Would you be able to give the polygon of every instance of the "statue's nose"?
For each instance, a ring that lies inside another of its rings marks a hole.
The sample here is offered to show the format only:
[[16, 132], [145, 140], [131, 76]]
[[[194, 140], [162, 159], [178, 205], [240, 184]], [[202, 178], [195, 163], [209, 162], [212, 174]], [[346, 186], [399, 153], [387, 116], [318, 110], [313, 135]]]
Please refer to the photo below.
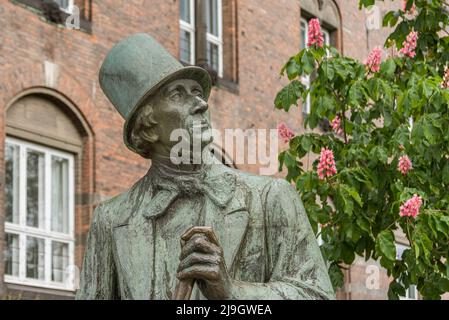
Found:
[[203, 113], [208, 110], [208, 103], [202, 99], [198, 97], [195, 97], [193, 106], [190, 110], [191, 115], [192, 114]]

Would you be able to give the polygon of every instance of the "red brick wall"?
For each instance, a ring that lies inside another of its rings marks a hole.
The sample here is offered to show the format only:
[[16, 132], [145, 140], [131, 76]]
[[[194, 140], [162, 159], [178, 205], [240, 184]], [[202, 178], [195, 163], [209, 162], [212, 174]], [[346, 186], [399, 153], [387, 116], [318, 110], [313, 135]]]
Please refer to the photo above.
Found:
[[[4, 108], [14, 97], [27, 88], [46, 85], [45, 78], [44, 61], [50, 61], [60, 66], [59, 79], [52, 89], [64, 95], [76, 105], [93, 132], [92, 151], [92, 169], [86, 169], [92, 181], [92, 202], [84, 204], [90, 208], [100, 201], [128, 189], [147, 170], [149, 163], [128, 151], [122, 141], [122, 129], [123, 121], [103, 94], [98, 83], [98, 70], [105, 55], [114, 44], [127, 35], [137, 32], [148, 32], [159, 41], [174, 55], [178, 55], [179, 1], [155, 0], [94, 0], [92, 7], [92, 33], [71, 30], [46, 22], [43, 17], [23, 6], [8, 0], [1, 0], [0, 13], [0, 105], [3, 109], [0, 113], [0, 159], [3, 163], [5, 116]], [[279, 71], [285, 61], [299, 50], [300, 1], [282, 0], [236, 0], [237, 22], [234, 37], [238, 40], [233, 61], [238, 61], [233, 78], [238, 79], [237, 92], [222, 86], [214, 88], [209, 102], [214, 126], [219, 129], [230, 128], [276, 128], [278, 121], [284, 121], [298, 132], [302, 130], [302, 118], [300, 108], [292, 109], [289, 115], [274, 109], [273, 102], [276, 92], [287, 82], [279, 77]], [[368, 38], [364, 27], [365, 13], [357, 11], [358, 0], [339, 0], [342, 22], [342, 48], [346, 54], [363, 59], [374, 45], [383, 44], [385, 32], [375, 31], [370, 33]], [[77, 242], [81, 244], [89, 225], [87, 218], [77, 218]], [[0, 213], [0, 253], [3, 240], [3, 215]], [[238, 168], [257, 173], [259, 166], [245, 165]], [[83, 248], [78, 245], [76, 260], [80, 266]], [[3, 206], [3, 191], [4, 181], [1, 181], [0, 206]], [[0, 177], [4, 177], [4, 165], [0, 165]], [[0, 266], [0, 279], [3, 279], [3, 262]]]

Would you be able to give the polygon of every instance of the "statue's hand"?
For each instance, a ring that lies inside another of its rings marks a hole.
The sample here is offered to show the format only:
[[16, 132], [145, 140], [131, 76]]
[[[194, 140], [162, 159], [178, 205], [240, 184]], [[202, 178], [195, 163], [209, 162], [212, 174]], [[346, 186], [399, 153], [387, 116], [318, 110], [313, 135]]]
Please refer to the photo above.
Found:
[[182, 241], [183, 245], [181, 251], [180, 260], [177, 277], [181, 280], [194, 279], [199, 287], [204, 296], [208, 299], [227, 299], [231, 297], [232, 281], [228, 273], [223, 256], [223, 251], [212, 229], [207, 227], [193, 227], [186, 232], [182, 237]]

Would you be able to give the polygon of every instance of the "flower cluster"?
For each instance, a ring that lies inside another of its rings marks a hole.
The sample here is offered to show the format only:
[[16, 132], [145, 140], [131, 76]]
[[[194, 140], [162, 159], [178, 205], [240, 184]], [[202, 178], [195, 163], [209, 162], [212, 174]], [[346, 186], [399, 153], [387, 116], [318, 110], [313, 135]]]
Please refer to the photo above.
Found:
[[324, 42], [324, 38], [321, 29], [319, 21], [317, 18], [314, 18], [309, 21], [308, 30], [308, 41], [307, 46], [309, 47], [313, 45], [315, 45], [319, 47], [323, 47]]
[[289, 142], [295, 135], [293, 131], [284, 123], [280, 123], [277, 128], [279, 136], [280, 136], [285, 143]]
[[375, 47], [370, 53], [365, 61], [365, 64], [369, 71], [374, 73], [379, 71], [380, 69], [382, 55], [383, 51], [380, 47]]
[[322, 148], [321, 150], [319, 162], [317, 169], [318, 177], [322, 180], [326, 177], [334, 176], [337, 172], [333, 152], [330, 150], [326, 148]]
[[400, 216], [402, 217], [406, 216], [410, 216], [414, 218], [419, 214], [420, 208], [422, 204], [422, 198], [419, 196], [417, 196], [416, 193], [413, 197], [408, 200], [402, 205], [400, 207]]
[[413, 31], [411, 32], [410, 32], [406, 39], [403, 43], [403, 47], [400, 49], [400, 53], [411, 58], [414, 58], [416, 54], [416, 50], [418, 37], [418, 32]]
[[443, 80], [441, 84], [441, 87], [446, 89], [449, 88], [449, 68], [446, 66], [445, 65]]
[[333, 131], [337, 134], [342, 134], [343, 132], [343, 130], [341, 124], [341, 120], [339, 116], [336, 116], [331, 122], [331, 126]]
[[399, 158], [399, 162], [397, 168], [403, 175], [405, 175], [409, 172], [408, 171], [412, 169], [412, 163], [408, 156], [406, 155], [404, 155]]

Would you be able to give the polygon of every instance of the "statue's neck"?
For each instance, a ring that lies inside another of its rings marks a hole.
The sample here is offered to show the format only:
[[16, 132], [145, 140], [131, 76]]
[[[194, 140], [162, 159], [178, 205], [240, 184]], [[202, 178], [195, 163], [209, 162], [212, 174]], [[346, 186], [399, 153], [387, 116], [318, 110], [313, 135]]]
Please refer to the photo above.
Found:
[[153, 166], [162, 171], [168, 174], [173, 175], [180, 175], [193, 174], [203, 172], [207, 168], [207, 164], [202, 159], [200, 164], [194, 163], [185, 163], [175, 164], [169, 156], [165, 156], [158, 154], [153, 154], [151, 160]]

